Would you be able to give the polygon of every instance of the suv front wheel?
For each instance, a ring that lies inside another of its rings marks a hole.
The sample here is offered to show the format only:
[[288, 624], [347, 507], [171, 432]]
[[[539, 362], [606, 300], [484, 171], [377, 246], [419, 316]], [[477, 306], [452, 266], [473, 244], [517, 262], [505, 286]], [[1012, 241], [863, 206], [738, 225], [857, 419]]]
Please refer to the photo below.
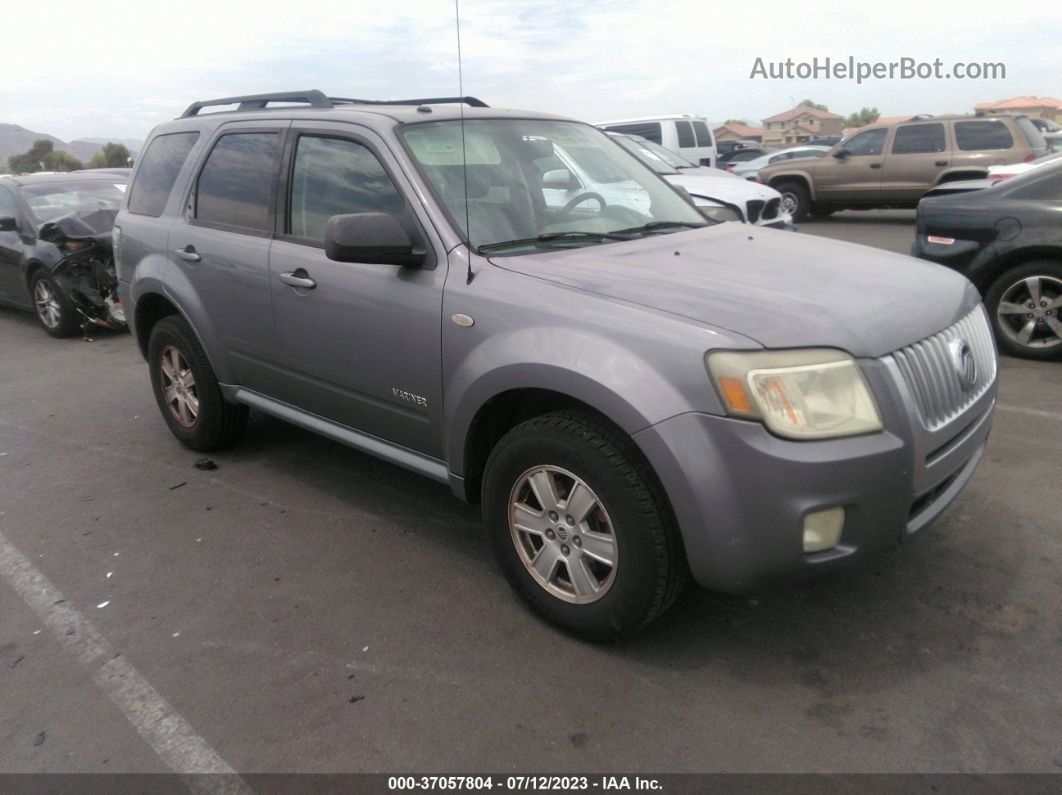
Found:
[[794, 222], [799, 222], [805, 220], [811, 208], [811, 202], [809, 192], [805, 186], [799, 182], [782, 182], [772, 186], [782, 195], [782, 207], [792, 215]]
[[634, 633], [664, 612], [678, 595], [687, 575], [681, 543], [669, 510], [652, 474], [628, 438], [590, 413], [556, 412], [528, 420], [508, 432], [491, 451], [484, 477], [483, 513], [499, 564], [513, 588], [535, 612], [574, 635], [598, 642]]
[[180, 316], [168, 316], [159, 321], [153, 328], [149, 338], [148, 357], [152, 385], [157, 404], [172, 433], [186, 446], [199, 451], [209, 451], [230, 445], [239, 439], [246, 425], [248, 413], [247, 406], [230, 403], [224, 399], [217, 379], [204, 350], [189, 326]]

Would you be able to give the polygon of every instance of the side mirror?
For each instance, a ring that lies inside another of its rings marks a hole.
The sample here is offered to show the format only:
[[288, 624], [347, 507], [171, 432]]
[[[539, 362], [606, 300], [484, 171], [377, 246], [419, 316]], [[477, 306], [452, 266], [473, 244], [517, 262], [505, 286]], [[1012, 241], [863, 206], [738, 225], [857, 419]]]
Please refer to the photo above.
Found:
[[391, 264], [415, 267], [422, 265], [425, 260], [425, 251], [415, 250], [413, 241], [405, 229], [394, 216], [379, 211], [331, 216], [326, 224], [325, 237], [326, 256], [334, 261], [379, 264]]
[[580, 184], [574, 175], [566, 169], [557, 169], [543, 173], [543, 188], [547, 189], [570, 190], [575, 190], [581, 187]]
[[16, 218], [9, 216], [2, 216], [0, 219], [0, 232], [18, 232], [18, 224]]
[[835, 152], [833, 156], [837, 159], [842, 160], [846, 159], [850, 154], [849, 150], [843, 148]]

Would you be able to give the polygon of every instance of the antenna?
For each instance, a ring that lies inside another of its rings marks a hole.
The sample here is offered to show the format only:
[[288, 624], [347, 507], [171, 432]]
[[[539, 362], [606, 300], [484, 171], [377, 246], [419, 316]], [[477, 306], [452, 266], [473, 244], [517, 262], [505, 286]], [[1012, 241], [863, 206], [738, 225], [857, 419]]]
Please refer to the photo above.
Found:
[[[466, 222], [466, 237], [468, 241], [466, 285], [473, 281], [474, 275], [471, 265], [471, 256], [472, 252], [469, 201], [466, 142], [465, 141], [464, 103], [460, 104], [460, 121], [462, 152], [462, 164], [464, 191], [464, 198]], [[455, 15], [457, 38], [458, 63], [459, 75], [459, 96], [464, 96], [460, 25], [460, 19], [459, 0], [455, 0]]]

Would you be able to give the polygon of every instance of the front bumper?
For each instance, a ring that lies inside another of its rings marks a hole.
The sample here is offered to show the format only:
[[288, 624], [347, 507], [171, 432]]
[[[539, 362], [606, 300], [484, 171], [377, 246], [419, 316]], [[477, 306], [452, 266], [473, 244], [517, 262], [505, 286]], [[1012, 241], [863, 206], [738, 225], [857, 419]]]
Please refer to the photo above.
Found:
[[[876, 395], [887, 427], [884, 432], [846, 439], [800, 442], [774, 437], [759, 423], [697, 413], [681, 414], [637, 433], [634, 437], [659, 476], [677, 517], [693, 578], [705, 588], [727, 592], [746, 592], [776, 581], [800, 577], [842, 566], [869, 553], [889, 548], [934, 521], [960, 493], [981, 459], [990, 429], [997, 382], [959, 418], [932, 432], [924, 430], [902, 394], [886, 361], [862, 362]], [[806, 555], [803, 550], [803, 520], [807, 513], [840, 506], [846, 510], [841, 542], [833, 549]]]

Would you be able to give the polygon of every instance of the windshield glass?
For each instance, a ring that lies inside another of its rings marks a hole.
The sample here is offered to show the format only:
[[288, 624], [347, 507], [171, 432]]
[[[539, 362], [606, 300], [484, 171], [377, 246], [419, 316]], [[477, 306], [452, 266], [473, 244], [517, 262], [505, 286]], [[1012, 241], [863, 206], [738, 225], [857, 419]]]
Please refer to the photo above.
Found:
[[659, 174], [674, 175], [678, 173], [677, 169], [671, 166], [657, 155], [641, 145], [638, 140], [625, 136], [613, 136], [613, 140]]
[[410, 125], [401, 130], [408, 148], [457, 226], [476, 250], [518, 255], [547, 247], [601, 244], [644, 234], [668, 232], [708, 224], [705, 218], [656, 175], [597, 129], [581, 123], [546, 120], [473, 120], [464, 121], [464, 141], [459, 119]]
[[73, 181], [68, 183], [54, 182], [22, 186], [21, 191], [36, 220], [40, 224], [83, 210], [112, 209], [117, 210], [121, 203], [126, 185], [121, 183]]

